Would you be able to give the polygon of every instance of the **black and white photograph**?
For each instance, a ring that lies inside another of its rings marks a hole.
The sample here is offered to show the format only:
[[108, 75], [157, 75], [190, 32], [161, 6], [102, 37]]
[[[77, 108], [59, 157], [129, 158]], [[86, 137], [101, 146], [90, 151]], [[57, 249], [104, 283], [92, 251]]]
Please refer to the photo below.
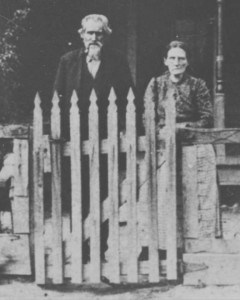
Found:
[[93, 300], [240, 300], [240, 35], [240, 0], [0, 0], [0, 299], [7, 300], [40, 299]]

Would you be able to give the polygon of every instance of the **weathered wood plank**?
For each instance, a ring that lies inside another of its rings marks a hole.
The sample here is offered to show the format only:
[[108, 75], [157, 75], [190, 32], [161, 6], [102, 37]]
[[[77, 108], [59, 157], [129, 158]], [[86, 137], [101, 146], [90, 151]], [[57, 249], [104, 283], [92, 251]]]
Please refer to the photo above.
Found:
[[116, 100], [116, 94], [112, 88], [109, 98], [108, 117], [108, 171], [109, 191], [108, 196], [110, 203], [109, 228], [109, 250], [110, 254], [109, 261], [111, 268], [110, 278], [109, 278], [111, 282], [120, 283], [120, 272], [119, 249], [119, 179], [118, 156], [119, 156], [118, 149], [118, 120], [117, 107], [115, 102]]
[[[125, 153], [127, 148], [127, 144], [126, 137], [125, 135], [121, 135], [119, 138], [119, 152], [121, 152]], [[103, 154], [107, 154], [108, 152], [108, 139], [102, 139], [100, 142], [100, 153]], [[141, 136], [137, 138], [137, 147], [139, 151], [145, 151], [145, 136]], [[89, 153], [89, 141], [83, 141], [82, 144], [82, 154], [84, 155], [88, 155]], [[65, 156], [70, 156], [70, 142], [66, 142], [64, 143], [63, 154]]]
[[71, 247], [71, 278], [72, 283], [82, 283], [82, 218], [82, 191], [81, 168], [81, 147], [80, 124], [80, 118], [79, 109], [77, 104], [78, 100], [75, 90], [71, 98], [70, 121], [70, 128], [71, 150], [71, 181], [72, 203], [72, 207], [71, 211], [72, 215], [72, 231], [71, 236], [72, 240]]
[[13, 233], [29, 233], [29, 199], [28, 184], [29, 180], [28, 175], [28, 141], [24, 140], [14, 139], [14, 144], [13, 148], [14, 156], [14, 176], [12, 184], [13, 186], [13, 196], [11, 200], [11, 204], [13, 221]]
[[[186, 133], [185, 139], [183, 136], [182, 143], [183, 145], [212, 144], [223, 144], [240, 143], [240, 129], [238, 128], [232, 129], [228, 128], [224, 129], [199, 129], [185, 128], [180, 130]], [[146, 151], [146, 140], [145, 136], [141, 136], [137, 138], [137, 146], [139, 151]], [[119, 142], [119, 152], [126, 152], [127, 143], [125, 135], [121, 135]], [[240, 160], [238, 157], [226, 157], [224, 162], [218, 160], [218, 164], [226, 163], [227, 164], [239, 164]], [[108, 153], [108, 140], [106, 139], [101, 141], [100, 146], [100, 153]], [[89, 141], [83, 141], [82, 146], [82, 153], [85, 155], [89, 154]], [[67, 141], [64, 145], [64, 149], [63, 156], [70, 156], [70, 143]], [[161, 144], [163, 141], [161, 137], [157, 136], [157, 149], [159, 149]], [[192, 138], [186, 138], [189, 134]]]
[[100, 177], [99, 146], [99, 121], [98, 108], [96, 103], [97, 99], [95, 91], [93, 90], [90, 96], [89, 119], [89, 141], [90, 147], [89, 152], [90, 174], [90, 217], [91, 221], [90, 234], [90, 261], [91, 265], [90, 278], [91, 282], [97, 283], [100, 282], [101, 272], [100, 247]]
[[221, 129], [215, 128], [211, 129], [183, 128], [180, 133], [182, 138], [182, 143], [183, 145], [192, 144], [223, 144], [240, 143], [240, 129], [238, 128], [227, 128]]
[[[213, 144], [223, 144], [240, 143], [240, 128], [213, 129], [199, 129], [186, 128], [182, 129], [180, 134], [185, 135], [182, 139], [182, 145]], [[126, 148], [127, 144], [125, 135], [121, 135], [119, 143], [119, 152], [126, 152]], [[139, 151], [145, 151], [145, 136], [141, 136], [137, 138], [137, 143]], [[107, 145], [108, 141], [103, 139], [100, 144], [100, 153], [107, 153], [108, 149]], [[226, 164], [238, 164], [240, 160], [238, 157], [226, 157]], [[83, 140], [82, 147], [83, 154], [89, 154], [89, 142]], [[70, 156], [70, 143], [66, 142], [64, 146], [64, 156]], [[157, 137], [157, 148], [158, 150], [161, 142], [162, 144], [162, 139], [159, 137]], [[217, 163], [221, 164], [222, 160]]]
[[28, 139], [29, 137], [29, 125], [18, 125], [13, 124], [9, 125], [0, 125], [0, 138], [2, 139], [6, 138], [9, 139], [13, 138], [22, 139]]
[[51, 112], [51, 135], [52, 139], [51, 143], [52, 175], [52, 184], [51, 182], [52, 190], [52, 214], [53, 238], [53, 279], [52, 277], [53, 283], [60, 284], [63, 282], [63, 268], [62, 245], [62, 210], [61, 187], [61, 146], [60, 141], [61, 133], [60, 112], [59, 103], [59, 99], [56, 92], [55, 93], [52, 102], [53, 104]]
[[12, 219], [13, 223], [13, 233], [17, 234], [22, 233], [28, 233], [30, 232], [29, 225], [29, 197], [19, 196], [14, 196], [11, 200]]
[[201, 284], [210, 285], [229, 285], [240, 284], [240, 280], [239, 276], [240, 272], [240, 254], [228, 254], [206, 253], [196, 253], [192, 254], [188, 253], [183, 255], [184, 269], [185, 269], [184, 276], [184, 285], [203, 285]]
[[37, 94], [35, 98], [35, 106], [33, 116], [33, 184], [34, 182], [33, 190], [34, 202], [33, 206], [34, 214], [34, 250], [35, 258], [34, 256], [35, 268], [35, 280], [37, 284], [45, 284], [45, 270], [44, 247], [44, 241], [43, 237], [44, 231], [44, 220], [43, 197], [43, 162], [42, 141], [43, 129], [42, 110], [40, 106], [41, 102], [39, 95]]
[[183, 212], [184, 217], [183, 224], [183, 233], [184, 237], [193, 238], [198, 238], [198, 199], [197, 176], [197, 152], [196, 146], [191, 146], [189, 147], [183, 147], [182, 150], [182, 190]]
[[174, 94], [169, 94], [167, 103], [166, 108], [166, 128], [167, 132], [166, 139], [166, 151], [167, 189], [168, 193], [167, 194], [167, 238], [166, 242], [167, 250], [167, 279], [172, 280], [177, 280], [177, 213], [176, 215], [177, 208], [176, 203], [177, 199], [176, 190], [176, 111], [174, 98]]
[[126, 119], [126, 131], [127, 147], [126, 151], [127, 159], [127, 180], [129, 184], [128, 212], [128, 219], [127, 223], [128, 229], [129, 246], [128, 263], [128, 282], [138, 282], [138, 262], [137, 239], [137, 163], [136, 152], [137, 148], [136, 139], [136, 115], [134, 101], [134, 96], [131, 88], [128, 95], [128, 101]]
[[29, 193], [28, 188], [28, 181], [29, 183], [28, 176], [28, 157], [29, 151], [28, 142], [29, 141], [25, 140], [14, 139], [13, 145], [13, 149], [15, 160], [14, 184], [14, 195], [17, 196], [21, 196], [28, 197]]
[[146, 151], [145, 155], [146, 165], [146, 175], [148, 187], [148, 219], [149, 217], [148, 224], [149, 228], [148, 232], [149, 236], [149, 282], [159, 282], [158, 246], [158, 218], [157, 179], [157, 169], [156, 154], [156, 139], [155, 116], [155, 103], [151, 99], [145, 103], [145, 112], [146, 134]]
[[215, 153], [212, 145], [197, 145], [197, 172], [198, 206], [199, 230], [199, 238], [220, 236], [221, 232], [219, 224], [219, 199], [217, 183], [216, 168], [216, 164]]

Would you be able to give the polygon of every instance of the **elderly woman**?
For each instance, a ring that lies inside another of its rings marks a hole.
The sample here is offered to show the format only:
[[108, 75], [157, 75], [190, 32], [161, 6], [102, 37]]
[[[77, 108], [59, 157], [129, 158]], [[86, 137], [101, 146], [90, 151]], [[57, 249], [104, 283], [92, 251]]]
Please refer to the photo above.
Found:
[[173, 41], [168, 45], [164, 62], [165, 66], [167, 66], [168, 70], [165, 74], [157, 78], [152, 78], [147, 88], [145, 95], [145, 100], [153, 99], [157, 101], [157, 110], [158, 126], [162, 127], [165, 123], [165, 108], [168, 95], [174, 95], [175, 100], [176, 102], [177, 126], [182, 128], [186, 126], [191, 127], [198, 127], [203, 128], [212, 127], [213, 123], [212, 110], [212, 105], [209, 92], [204, 81], [200, 79], [190, 76], [186, 71], [188, 64], [188, 57], [189, 55], [185, 43], [178, 41]]
[[[146, 90], [145, 94], [144, 101], [154, 101], [156, 105], [156, 116], [158, 132], [164, 136], [165, 116], [165, 112], [169, 97], [174, 97], [176, 108], [176, 125], [177, 129], [186, 127], [199, 128], [208, 128], [213, 126], [213, 108], [209, 91], [205, 83], [202, 79], [196, 78], [188, 74], [187, 69], [189, 61], [189, 54], [185, 44], [180, 41], [173, 41], [168, 46], [164, 59], [164, 63], [168, 70], [161, 76], [156, 78], [152, 78]], [[216, 181], [216, 173], [215, 154], [212, 145], [200, 145], [194, 146], [184, 147], [182, 153], [177, 155], [178, 163], [183, 159], [182, 168], [178, 166], [178, 186], [183, 185], [185, 190], [183, 197], [178, 192], [178, 215], [181, 215], [183, 201], [183, 210], [188, 201], [194, 202], [198, 205], [191, 205], [195, 211], [191, 211], [189, 216], [189, 214], [184, 213], [184, 224], [195, 227], [194, 231], [187, 226], [178, 232], [183, 234], [185, 238], [199, 238], [214, 237], [218, 228], [217, 216], [218, 196]], [[165, 250], [166, 228], [166, 185], [165, 165], [161, 163], [165, 160], [165, 150], [160, 150], [158, 156], [158, 165], [163, 166], [158, 170], [159, 182], [158, 194], [159, 204], [159, 230], [160, 234], [159, 238], [160, 248]], [[197, 186], [196, 195], [190, 197], [187, 192], [186, 177], [187, 181]], [[193, 178], [191, 170], [196, 167], [196, 176]], [[185, 178], [182, 183], [179, 175], [182, 171]], [[194, 161], [196, 162], [194, 167]]]

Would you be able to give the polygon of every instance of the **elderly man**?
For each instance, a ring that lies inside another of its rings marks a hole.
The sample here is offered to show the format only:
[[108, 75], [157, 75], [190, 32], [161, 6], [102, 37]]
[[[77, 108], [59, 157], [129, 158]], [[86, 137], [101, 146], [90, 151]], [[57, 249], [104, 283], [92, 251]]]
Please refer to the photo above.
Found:
[[[107, 113], [108, 99], [111, 87], [114, 88], [117, 98], [116, 102], [118, 109], [120, 131], [125, 129], [125, 113], [127, 100], [126, 98], [130, 87], [132, 87], [132, 81], [130, 72], [127, 61], [123, 55], [118, 51], [109, 47], [108, 39], [112, 32], [109, 26], [107, 18], [103, 15], [91, 14], [82, 19], [82, 26], [78, 31], [83, 42], [84, 47], [66, 54], [62, 57], [59, 64], [55, 81], [54, 88], [58, 93], [61, 101], [62, 111], [62, 130], [63, 134], [67, 139], [69, 136], [69, 116], [70, 102], [73, 90], [76, 90], [79, 100], [79, 106], [81, 113], [81, 133], [82, 139], [88, 139], [88, 110], [90, 103], [89, 99], [92, 89], [95, 90], [98, 100], [100, 137], [105, 138], [107, 134]], [[88, 157], [84, 156], [82, 161], [83, 218], [87, 217], [89, 210], [89, 182]], [[100, 179], [100, 197], [102, 202], [107, 196], [107, 180], [107, 157], [101, 154], [100, 165], [100, 170], [101, 174]], [[68, 198], [70, 193], [69, 171], [63, 172], [64, 180], [63, 197], [64, 207], [67, 207], [71, 204]], [[106, 221], [101, 228], [102, 239], [101, 251], [103, 259], [104, 252], [107, 248], [108, 225]], [[85, 263], [88, 259], [89, 251], [87, 242], [83, 245], [83, 259]], [[120, 162], [120, 167], [125, 164]], [[67, 164], [65, 169], [67, 171]]]
[[79, 106], [82, 113], [82, 122], [81, 126], [82, 130], [82, 137], [85, 138], [88, 136], [88, 118], [89, 96], [94, 87], [98, 98], [98, 104], [100, 116], [100, 137], [106, 137], [106, 116], [108, 101], [108, 95], [112, 86], [116, 92], [119, 115], [119, 122], [120, 130], [124, 128], [124, 119], [126, 104], [126, 97], [132, 82], [130, 71], [125, 57], [118, 51], [113, 49], [108, 46], [108, 39], [112, 32], [108, 24], [108, 20], [104, 15], [91, 14], [82, 19], [82, 26], [78, 31], [85, 47], [66, 54], [61, 58], [56, 77], [54, 88], [59, 94], [63, 110], [63, 132], [68, 136], [67, 130], [69, 121], [68, 118], [70, 105], [70, 101], [73, 90], [76, 90], [79, 98]]

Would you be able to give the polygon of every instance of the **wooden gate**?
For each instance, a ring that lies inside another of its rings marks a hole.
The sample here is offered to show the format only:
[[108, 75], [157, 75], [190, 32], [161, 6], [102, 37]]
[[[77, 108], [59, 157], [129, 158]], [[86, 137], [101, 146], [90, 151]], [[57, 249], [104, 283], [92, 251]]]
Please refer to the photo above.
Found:
[[[113, 283], [126, 282], [158, 282], [163, 279], [177, 279], [177, 241], [176, 218], [176, 200], [175, 139], [175, 130], [170, 130], [166, 142], [168, 156], [167, 161], [168, 194], [167, 209], [168, 223], [164, 231], [158, 227], [162, 224], [159, 213], [158, 200], [160, 191], [158, 182], [160, 177], [161, 164], [166, 164], [162, 157], [160, 148], [161, 142], [156, 138], [155, 117], [154, 103], [147, 103], [145, 108], [146, 136], [137, 136], [135, 104], [133, 92], [129, 90], [126, 114], [126, 133], [118, 133], [118, 119], [115, 93], [113, 88], [109, 96], [108, 119], [108, 139], [101, 139], [99, 135], [97, 99], [94, 90], [90, 97], [89, 120], [89, 140], [82, 140], [80, 134], [80, 123], [81, 115], [78, 109], [78, 98], [74, 91], [71, 101], [70, 116], [70, 141], [64, 141], [61, 136], [59, 100], [57, 94], [54, 95], [51, 116], [51, 135], [44, 135], [40, 99], [38, 94], [35, 99], [33, 134], [33, 171], [34, 193], [34, 229], [35, 267], [36, 283], [43, 284], [49, 281], [58, 284], [68, 280], [74, 283], [91, 282], [100, 282], [104, 277]], [[87, 173], [82, 173], [83, 163], [85, 157], [89, 157], [89, 165], [83, 167], [88, 169], [89, 175], [89, 184], [90, 212], [87, 217], [83, 219], [83, 178]], [[51, 211], [43, 210], [46, 203], [46, 175], [50, 180], [51, 192], [48, 196], [51, 202]], [[108, 193], [105, 199], [101, 199], [101, 176], [107, 176]], [[102, 226], [108, 222], [107, 245], [103, 256], [101, 245], [104, 241]], [[126, 169], [119, 165], [119, 157], [122, 153], [126, 158]], [[101, 165], [101, 159], [103, 155], [107, 156], [107, 168], [103, 169]], [[63, 192], [68, 177], [71, 177], [69, 193]], [[61, 204], [67, 202], [71, 203], [71, 210], [66, 212]], [[66, 170], [61, 167], [68, 160], [69, 166], [69, 174], [66, 179]], [[89, 252], [87, 262], [83, 256], [87, 247]], [[164, 234], [164, 244], [158, 242]], [[174, 127], [174, 120], [169, 126]]]

